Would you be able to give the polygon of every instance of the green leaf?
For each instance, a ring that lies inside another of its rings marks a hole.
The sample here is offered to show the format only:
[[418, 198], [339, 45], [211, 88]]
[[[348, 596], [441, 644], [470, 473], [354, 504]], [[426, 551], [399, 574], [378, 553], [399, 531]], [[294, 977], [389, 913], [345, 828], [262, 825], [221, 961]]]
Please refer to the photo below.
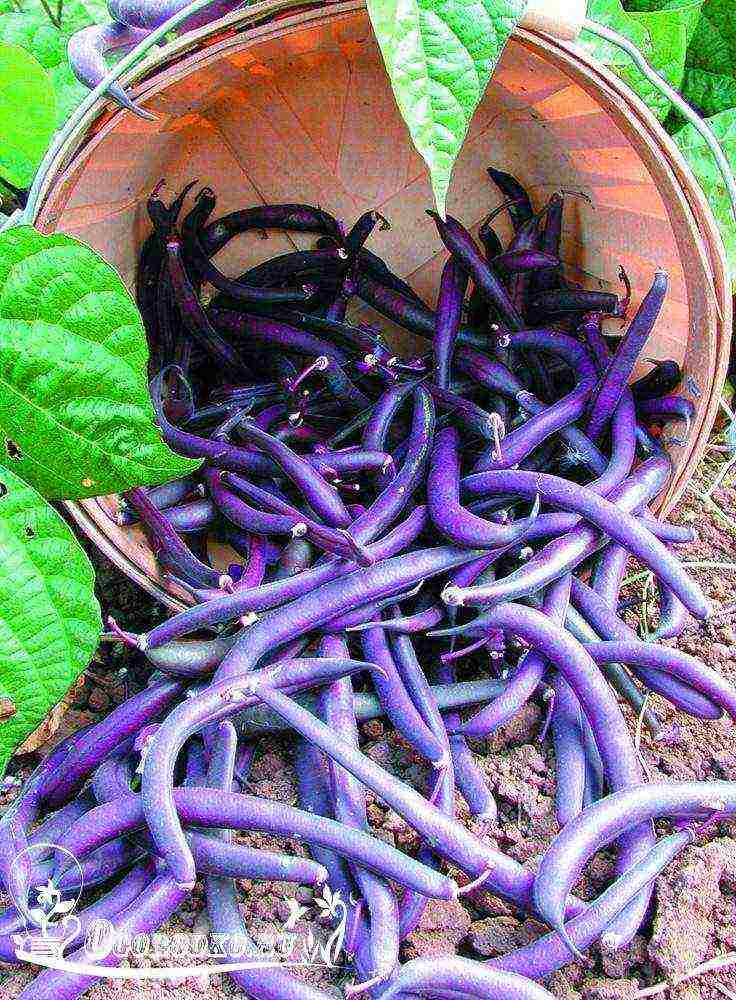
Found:
[[[646, 56], [651, 66], [675, 88], [680, 88], [683, 83], [688, 47], [697, 30], [705, 0], [640, 0], [635, 4], [628, 4], [626, 11], [618, 0], [593, 0], [589, 16], [633, 40]], [[615, 68], [621, 76], [655, 113], [664, 122], [671, 110], [671, 103], [631, 62], [628, 56], [609, 44], [586, 32], [586, 41], [598, 59]]]
[[16, 714], [0, 723], [0, 775], [14, 750], [43, 720], [89, 663], [101, 635], [101, 614], [94, 592], [94, 570], [67, 524], [36, 492], [9, 469], [0, 466], [0, 659], [0, 697], [8, 699], [15, 705]]
[[[730, 200], [721, 172], [702, 136], [693, 126], [688, 124], [674, 136], [676, 143], [685, 155], [709, 200], [720, 226], [732, 268], [732, 274], [736, 275], [736, 225]], [[732, 166], [736, 168], [736, 108], [720, 113], [707, 120], [709, 124], [722, 146]]]
[[[89, 91], [73, 77], [67, 58], [67, 43], [75, 32], [91, 24], [109, 22], [109, 14], [106, 3], [98, 0], [64, 0], [60, 27], [53, 23], [39, 0], [0, 0], [0, 41], [19, 45], [34, 56], [47, 71], [53, 84], [57, 103], [57, 126], [61, 126]], [[55, 0], [51, 0], [51, 9], [55, 10]]]
[[418, 150], [428, 164], [438, 210], [444, 217], [447, 192], [453, 167], [467, 132], [470, 122], [507, 40], [526, 7], [526, 0], [403, 0], [368, 0], [368, 9], [399, 107]]
[[67, 235], [44, 236], [31, 227], [17, 227], [0, 234], [0, 453], [7, 451], [18, 473], [50, 499], [73, 499], [117, 492], [139, 485], [159, 483], [186, 473], [198, 464], [174, 454], [160, 439], [147, 387], [148, 352], [141, 316], [116, 271], [88, 247]]
[[[589, 0], [588, 9], [588, 17], [606, 27], [626, 37], [649, 56], [650, 42], [648, 31], [625, 11], [620, 0]], [[584, 31], [581, 36], [581, 43], [603, 64], [616, 68], [622, 67], [627, 68], [631, 65], [630, 57], [618, 47], [600, 38], [592, 32]]]
[[0, 175], [18, 188], [29, 187], [55, 129], [56, 112], [54, 95], [50, 80], [40, 63], [20, 46], [0, 44], [0, 163]]
[[702, 15], [687, 53], [687, 67], [683, 88], [683, 96], [705, 116], [711, 116], [736, 105], [736, 11], [732, 0], [706, 0]]

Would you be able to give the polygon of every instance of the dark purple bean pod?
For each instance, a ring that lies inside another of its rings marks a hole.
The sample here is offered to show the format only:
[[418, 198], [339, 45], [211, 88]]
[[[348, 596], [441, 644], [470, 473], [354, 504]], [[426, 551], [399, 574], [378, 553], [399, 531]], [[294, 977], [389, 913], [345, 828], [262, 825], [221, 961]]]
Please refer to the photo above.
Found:
[[701, 817], [716, 812], [729, 816], [736, 812], [736, 786], [733, 782], [709, 781], [705, 782], [675, 782], [671, 784], [648, 784], [614, 792], [582, 813], [557, 836], [544, 855], [535, 881], [534, 896], [540, 912], [555, 926], [560, 921], [567, 897], [588, 859], [612, 841], [633, 828], [664, 816]]
[[[336, 559], [319, 565], [294, 577], [265, 584], [247, 591], [239, 591], [213, 601], [205, 606], [195, 607], [179, 613], [139, 638], [138, 645], [141, 650], [148, 651], [164, 645], [181, 636], [194, 632], [198, 629], [236, 620], [255, 611], [265, 611], [302, 596], [323, 585], [351, 573], [357, 568], [355, 563]], [[426, 508], [417, 508], [406, 520], [379, 542], [367, 546], [371, 557], [377, 562], [404, 550], [413, 543], [426, 525]]]
[[[481, 824], [494, 824], [498, 818], [498, 808], [485, 776], [475, 760], [475, 756], [468, 744], [465, 736], [457, 733], [461, 720], [460, 713], [453, 711], [445, 714], [443, 721], [448, 733], [449, 750], [456, 787], [465, 800], [471, 816]], [[451, 684], [457, 682], [454, 666], [449, 663], [441, 663], [436, 672], [437, 679], [440, 683]]]
[[146, 657], [155, 669], [174, 676], [185, 677], [202, 677], [213, 673], [237, 640], [238, 635], [210, 640], [192, 640], [184, 642], [174, 642], [146, 650]]
[[649, 338], [660, 315], [669, 286], [669, 278], [665, 271], [657, 271], [651, 288], [641, 305], [601, 379], [591, 404], [587, 432], [593, 440], [597, 440], [607, 426], [618, 403], [625, 390], [636, 363]]
[[472, 547], [496, 548], [513, 544], [523, 539], [538, 512], [538, 506], [534, 508], [529, 518], [506, 525], [497, 524], [472, 514], [462, 507], [460, 500], [460, 438], [455, 428], [445, 428], [436, 435], [432, 453], [427, 485], [428, 511], [433, 524], [444, 537], [456, 544]]
[[426, 609], [404, 617], [382, 620], [375, 620], [348, 627], [347, 632], [360, 632], [373, 627], [378, 627], [387, 632], [400, 635], [411, 635], [416, 633], [425, 632], [441, 623], [446, 614], [446, 609], [438, 605], [433, 605]]
[[75, 734], [52, 754], [45, 763], [54, 764], [44, 775], [39, 792], [40, 798], [48, 808], [60, 807], [70, 800], [82, 786], [85, 780], [112, 751], [150, 721], [156, 718], [181, 695], [183, 688], [179, 681], [167, 680], [153, 684], [114, 709], [103, 721]]
[[635, 400], [641, 402], [660, 398], [674, 393], [682, 381], [683, 373], [679, 364], [675, 360], [654, 361], [654, 368], [648, 373], [632, 383], [630, 387]]
[[216, 202], [214, 194], [210, 188], [205, 187], [196, 195], [194, 207], [184, 219], [182, 225], [182, 246], [187, 267], [197, 274], [200, 281], [207, 281], [221, 292], [242, 303], [286, 304], [304, 302], [311, 298], [311, 290], [279, 288], [264, 288], [251, 284], [247, 284], [228, 278], [214, 265], [204, 251], [200, 242], [199, 234], [214, 209]]
[[206, 226], [200, 233], [200, 244], [205, 254], [209, 257], [215, 256], [237, 236], [249, 231], [258, 231], [275, 230], [308, 233], [320, 233], [338, 240], [343, 238], [340, 226], [336, 219], [322, 209], [304, 204], [288, 203], [281, 204], [258, 205], [229, 213]]
[[445, 998], [478, 998], [484, 1000], [553, 1000], [553, 994], [525, 976], [496, 970], [485, 963], [455, 956], [445, 957], [439, 962], [430, 958], [415, 958], [402, 966], [388, 988], [381, 993], [381, 1000], [411, 1000], [416, 997]]
[[508, 200], [505, 206], [508, 210], [516, 231], [533, 218], [534, 214], [532, 203], [529, 194], [519, 181], [511, 174], [489, 166], [486, 171], [491, 179]]
[[[596, 528], [617, 541], [638, 558], [671, 588], [697, 618], [707, 618], [713, 609], [697, 583], [691, 579], [662, 543], [627, 511], [632, 505], [624, 506], [623, 495], [639, 495], [644, 502], [652, 498], [662, 487], [669, 473], [669, 461], [654, 458], [643, 465], [629, 478], [628, 486], [615, 491], [608, 500], [558, 478], [541, 474], [517, 472], [486, 473], [464, 479], [463, 486], [467, 489], [504, 493], [512, 492], [530, 498], [538, 496], [546, 503], [578, 512]], [[592, 529], [578, 529], [582, 552], [587, 556], [591, 545], [598, 546]], [[507, 585], [500, 582], [482, 598], [489, 601], [505, 598]], [[532, 578], [528, 565], [513, 575], [512, 592], [519, 576]], [[551, 552], [539, 553], [534, 562], [541, 566], [546, 560], [552, 567]], [[492, 477], [497, 477], [497, 487], [488, 490]]]
[[157, 557], [163, 565], [170, 569], [187, 581], [214, 589], [229, 590], [232, 586], [232, 579], [200, 561], [178, 534], [167, 517], [154, 506], [141, 488], [134, 488], [125, 494], [126, 501], [138, 515], [150, 540]]
[[661, 398], [641, 401], [637, 403], [637, 414], [641, 420], [656, 420], [665, 422], [673, 420], [680, 420], [686, 424], [685, 437], [687, 437], [691, 426], [694, 420], [696, 411], [694, 404], [683, 396], [666, 396]]
[[686, 608], [671, 590], [659, 583], [659, 616], [657, 627], [651, 637], [653, 641], [662, 641], [667, 639], [678, 638], [691, 622], [691, 618]]
[[[290, 504], [250, 483], [233, 473], [224, 474], [208, 469], [204, 474], [217, 504], [233, 522], [257, 534], [284, 533], [297, 537], [305, 535], [326, 551], [355, 559], [362, 565], [371, 565], [372, 558], [366, 547], [355, 541], [347, 530], [329, 528], [304, 515]], [[259, 506], [247, 505], [220, 485], [223, 480]]]
[[216, 512], [215, 507], [211, 500], [205, 498], [165, 508], [165, 515], [174, 530], [179, 533], [197, 533], [212, 527], [216, 520]]
[[470, 833], [458, 822], [446, 816], [413, 789], [399, 781], [342, 739], [329, 728], [287, 696], [272, 688], [263, 690], [263, 700], [289, 722], [291, 726], [316, 745], [382, 798], [418, 832], [433, 850], [452, 861], [465, 872], [474, 877], [484, 876], [484, 883], [497, 894], [527, 910], [533, 875], [510, 858], [498, 852]]
[[343, 247], [330, 246], [325, 248], [313, 250], [295, 251], [265, 260], [253, 266], [240, 277], [240, 281], [262, 287], [281, 284], [287, 281], [301, 281], [314, 279], [318, 282], [326, 280], [340, 281], [348, 270], [350, 263], [348, 251]]
[[515, 275], [519, 273], [541, 270], [558, 268], [560, 264], [559, 258], [540, 250], [532, 249], [518, 249], [507, 251], [495, 257], [491, 262], [493, 266], [506, 275]]
[[430, 337], [434, 335], [436, 320], [433, 310], [415, 297], [411, 298], [394, 288], [390, 287], [367, 273], [359, 270], [356, 280], [356, 291], [359, 298], [385, 317], [412, 332], [421, 336]]
[[174, 298], [186, 330], [193, 340], [205, 350], [212, 358], [225, 366], [227, 370], [237, 371], [243, 369], [243, 362], [238, 353], [214, 328], [202, 306], [190, 280], [183, 262], [179, 239], [170, 238], [166, 245], [168, 274]]
[[[534, 415], [545, 411], [548, 407], [529, 392], [505, 366], [468, 347], [463, 347], [456, 352], [456, 364], [459, 370], [464, 371], [481, 384], [492, 391], [500, 393], [514, 400], [518, 400], [519, 393], [523, 394], [524, 409]], [[600, 475], [605, 471], [607, 464], [605, 457], [583, 432], [572, 426], [561, 430], [561, 436], [579, 462], [585, 465], [596, 475]]]
[[658, 520], [646, 507], [636, 514], [642, 522], [663, 542], [669, 544], [691, 544], [697, 539], [697, 531], [691, 526], [673, 524]]
[[418, 387], [413, 390], [414, 411], [406, 449], [401, 466], [395, 476], [361, 515], [351, 524], [350, 535], [362, 544], [367, 544], [378, 536], [399, 517], [423, 482], [425, 469], [429, 458], [435, 426], [435, 413], [432, 397], [425, 387]]
[[[441, 685], [431, 688], [417, 657], [415, 648], [410, 636], [391, 636], [391, 650], [402, 681], [415, 707], [439, 744], [444, 747], [447, 766], [437, 771], [434, 778], [431, 800], [444, 815], [455, 816], [454, 792], [455, 788], [454, 770], [447, 733], [440, 711], [442, 707], [452, 709], [460, 707], [451, 703], [453, 699], [450, 693], [458, 691], [458, 685]], [[402, 938], [412, 931], [419, 921], [423, 907], [415, 893], [413, 898], [404, 898], [400, 907], [402, 916]], [[420, 857], [426, 863], [436, 865], [438, 860], [425, 846], [420, 852]], [[397, 604], [393, 613], [400, 612]]]
[[[184, 824], [200, 827], [254, 830], [321, 844], [339, 852], [345, 857], [375, 873], [426, 894], [431, 898], [454, 899], [458, 887], [450, 878], [435, 872], [377, 838], [354, 830], [348, 832], [341, 824], [305, 812], [285, 804], [247, 795], [211, 789], [179, 787], [173, 790], [176, 808]], [[69, 850], [80, 860], [113, 837], [130, 833], [145, 824], [142, 796], [131, 795], [97, 807], [90, 813], [88, 822], [75, 824], [57, 846]]]
[[[607, 928], [634, 898], [650, 887], [662, 870], [689, 845], [693, 843], [694, 835], [692, 829], [668, 837], [662, 838], [646, 856], [621, 876], [580, 914], [566, 924], [564, 940], [559, 934], [552, 932], [527, 945], [515, 949], [500, 958], [490, 960], [489, 966], [525, 975], [537, 980], [545, 979], [571, 961], [570, 943], [579, 954], [600, 938], [607, 951], [616, 948], [617, 940], [609, 938]], [[591, 806], [583, 815], [594, 810]], [[622, 796], [628, 793], [615, 793]]]
[[567, 288], [563, 289], [546, 291], [536, 296], [532, 302], [531, 307], [536, 314], [548, 317], [555, 317], [578, 313], [584, 313], [595, 312], [614, 317], [622, 315], [621, 301], [617, 295], [613, 293], [586, 290], [578, 288]]
[[[547, 205], [544, 223], [541, 234], [540, 246], [541, 250], [559, 260], [562, 246], [562, 230], [565, 204], [563, 195], [559, 193], [554, 193]], [[534, 276], [533, 285], [534, 290], [538, 293], [555, 289], [564, 285], [563, 267], [559, 265], [548, 269], [543, 269]]]
[[240, 432], [246, 441], [273, 459], [304, 496], [311, 508], [331, 526], [344, 528], [349, 526], [352, 520], [337, 491], [331, 486], [300, 456], [285, 445], [251, 423], [241, 424]]
[[[128, 51], [147, 38], [147, 32], [124, 24], [114, 22], [109, 24], [90, 25], [75, 32], [69, 40], [67, 47], [67, 57], [74, 76], [85, 86], [93, 91], [108, 75], [110, 70], [105, 57], [112, 52]], [[119, 84], [114, 83], [108, 86], [106, 93], [120, 105], [144, 120], [153, 121], [157, 117], [132, 101]]]
[[234, 310], [212, 306], [208, 311], [208, 315], [213, 325], [225, 333], [240, 338], [239, 343], [243, 348], [260, 350], [265, 346], [309, 357], [325, 356], [341, 364], [347, 359], [344, 351], [333, 346], [330, 342], [287, 321], [243, 314]]
[[554, 698], [551, 721], [551, 729], [557, 779], [555, 791], [555, 814], [560, 825], [564, 826], [578, 815], [583, 809], [586, 785], [586, 756], [583, 735], [583, 720], [580, 704], [575, 693], [566, 680], [557, 672], [550, 683]]
[[[354, 865], [353, 873], [360, 892], [366, 904], [370, 932], [368, 945], [365, 949], [370, 959], [370, 968], [367, 972], [371, 983], [377, 983], [387, 979], [399, 962], [399, 927], [397, 901], [392, 889], [382, 880]], [[369, 832], [365, 789], [349, 772], [329, 761], [335, 818], [350, 828]], [[345, 735], [357, 748], [359, 737], [354, 711], [352, 683], [348, 677], [334, 682], [319, 697], [320, 714], [326, 724]], [[321, 655], [345, 657], [348, 652], [346, 644], [338, 638], [327, 636], [320, 645]]]
[[447, 248], [457, 259], [461, 266], [469, 272], [478, 290], [499, 313], [504, 322], [517, 331], [523, 327], [523, 320], [511, 299], [503, 283], [480, 251], [472, 236], [459, 221], [450, 216], [443, 219], [434, 211], [427, 212], [436, 224], [440, 237]]
[[344, 245], [351, 255], [357, 255], [377, 226], [382, 233], [391, 229], [391, 223], [378, 211], [368, 211], [363, 214], [354, 224], [344, 239]]
[[597, 663], [621, 662], [630, 665], [672, 674], [703, 694], [711, 701], [736, 720], [736, 690], [731, 683], [701, 661], [676, 649], [638, 641], [610, 641], [590, 644], [585, 647]]
[[585, 412], [593, 386], [590, 381], [585, 380], [560, 401], [530, 418], [523, 424], [506, 435], [500, 442], [500, 455], [495, 447], [485, 450], [473, 468], [474, 473], [517, 466], [542, 444], [551, 437], [578, 421]]
[[[573, 580], [573, 603], [590, 623], [597, 634], [606, 641], [638, 641], [638, 635], [618, 617], [609, 602], [579, 580]], [[700, 718], [715, 719], [720, 717], [722, 711], [708, 699], [690, 686], [682, 683], [675, 677], [665, 675], [658, 671], [644, 668], [635, 668], [634, 671], [647, 687], [661, 694], [681, 709]]]
[[449, 414], [453, 422], [458, 424], [468, 432], [487, 440], [494, 440], [497, 423], [492, 414], [475, 403], [450, 390], [443, 389], [436, 385], [430, 385], [428, 388], [439, 411]]
[[367, 630], [362, 637], [362, 651], [367, 660], [382, 666], [386, 676], [376, 675], [374, 679], [374, 686], [385, 713], [397, 731], [424, 757], [438, 767], [447, 766], [446, 748], [430, 730], [410, 699], [397, 668], [386, 634], [381, 628]]
[[436, 371], [435, 378], [438, 386], [442, 389], [449, 389], [452, 358], [457, 337], [462, 322], [463, 306], [468, 284], [468, 273], [453, 257], [446, 262], [442, 272], [436, 316], [436, 329], [433, 342]]
[[[295, 743], [294, 763], [299, 807], [302, 811], [331, 820], [334, 819], [330, 791], [330, 774], [327, 759], [319, 750], [297, 736]], [[320, 844], [312, 842], [309, 846], [310, 855], [329, 872], [329, 884], [333, 891], [339, 890], [349, 905], [356, 888], [349, 862], [344, 856]], [[249, 711], [264, 714], [270, 711], [262, 704]], [[319, 694], [308, 696], [316, 710]], [[366, 928], [363, 920], [363, 933]]]
[[[494, 679], [460, 682], [450, 685], [435, 685], [430, 688], [425, 679], [423, 686], [429, 690], [429, 696], [441, 711], [478, 705], [498, 696], [504, 688], [504, 682]], [[236, 726], [245, 737], [250, 738], [273, 732], [283, 732], [287, 727], [282, 718], [261, 704], [242, 712], [235, 717]], [[362, 692], [355, 695], [354, 704], [356, 718], [360, 723], [383, 717], [383, 709], [376, 695]], [[411, 686], [411, 681], [407, 676], [402, 659], [404, 654], [400, 645], [392, 644], [395, 658], [404, 682], [415, 704], [419, 704]], [[316, 710], [315, 698], [310, 695], [300, 695], [296, 699], [311, 710]]]
[[[150, 31], [161, 26], [173, 16], [186, 8], [187, 4], [186, 0], [160, 0], [155, 4], [149, 4], [142, 0], [110, 0], [109, 5], [110, 15], [117, 21]], [[241, 7], [242, 0], [214, 0], [207, 7], [193, 15], [177, 29], [181, 34], [216, 20]]]
[[[517, 671], [509, 680], [503, 694], [459, 726], [458, 731], [467, 737], [486, 737], [513, 718], [530, 699], [541, 683], [549, 667], [547, 659], [536, 651], [529, 651], [524, 657]], [[569, 605], [571, 581], [570, 577], [563, 577], [549, 588], [544, 601], [544, 613], [549, 616], [551, 621], [559, 625], [563, 624]]]

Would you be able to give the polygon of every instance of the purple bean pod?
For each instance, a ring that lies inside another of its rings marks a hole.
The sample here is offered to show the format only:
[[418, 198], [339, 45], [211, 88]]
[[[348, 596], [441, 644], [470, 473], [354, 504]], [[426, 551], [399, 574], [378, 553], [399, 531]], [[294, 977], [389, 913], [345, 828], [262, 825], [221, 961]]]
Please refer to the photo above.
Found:
[[473, 514], [462, 506], [460, 500], [460, 436], [454, 428], [448, 426], [436, 435], [432, 453], [427, 484], [428, 512], [432, 523], [443, 536], [456, 544], [471, 547], [498, 548], [516, 543], [525, 537], [538, 512], [536, 504], [528, 518], [507, 525], [497, 524]]
[[669, 286], [668, 274], [657, 270], [652, 287], [646, 296], [601, 379], [591, 404], [587, 432], [592, 439], [596, 440], [603, 432], [624, 392], [635, 365], [660, 315]]
[[436, 371], [435, 378], [439, 387], [443, 389], [449, 388], [451, 365], [455, 342], [461, 325], [463, 305], [468, 283], [468, 274], [455, 259], [451, 258], [446, 263], [442, 273], [436, 317], [437, 324], [434, 339], [434, 351]]

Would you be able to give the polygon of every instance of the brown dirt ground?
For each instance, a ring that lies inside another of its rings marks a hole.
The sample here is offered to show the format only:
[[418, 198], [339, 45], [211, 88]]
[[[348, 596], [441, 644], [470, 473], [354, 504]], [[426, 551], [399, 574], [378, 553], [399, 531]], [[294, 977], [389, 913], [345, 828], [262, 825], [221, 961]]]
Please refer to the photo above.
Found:
[[[721, 823], [704, 841], [688, 849], [658, 881], [656, 906], [650, 921], [627, 951], [606, 957], [594, 950], [588, 965], [574, 964], [557, 974], [549, 984], [554, 995], [565, 1000], [611, 1000], [636, 996], [638, 990], [670, 978], [716, 956], [736, 951], [736, 838], [734, 828]], [[537, 741], [543, 709], [534, 702], [500, 733], [474, 746], [500, 806], [499, 826], [486, 832], [488, 839], [521, 861], [534, 861], [557, 830], [553, 812], [554, 762], [549, 747]], [[713, 498], [735, 519], [731, 528], [689, 492], [672, 519], [697, 526], [700, 539], [682, 555], [686, 562], [720, 563], [719, 568], [692, 568], [722, 613], [705, 627], [692, 625], [678, 642], [680, 648], [701, 657], [736, 683], [736, 614], [727, 609], [736, 601], [736, 482], [731, 478]], [[458, 954], [480, 958], [501, 953], [536, 936], [542, 929], [487, 893], [477, 891], [461, 903], [432, 903], [421, 925], [404, 947], [404, 957]], [[728, 719], [706, 724], [678, 714], [656, 696], [651, 702], [668, 727], [669, 739], [655, 743], [645, 731], [641, 740], [641, 757], [652, 780], [725, 778], [736, 781], [736, 732]], [[103, 647], [88, 671], [63, 725], [64, 733], [79, 726], [124, 697], [142, 675], [142, 665], [127, 649]], [[237, 995], [237, 991], [224, 976], [205, 976], [174, 983], [100, 983], [87, 994], [93, 1000], [177, 995], [180, 1000]], [[96, 554], [98, 585], [104, 608], [129, 627], [143, 630], [164, 613]], [[250, 781], [253, 793], [292, 802], [295, 798], [287, 739], [263, 739]], [[273, 926], [284, 918], [287, 898], [300, 891], [287, 884], [242, 883], [246, 925], [252, 930]], [[421, 764], [391, 731], [376, 721], [363, 726], [364, 747], [375, 759], [392, 764], [403, 777], [421, 777]], [[711, 973], [660, 994], [673, 1000], [713, 1000], [736, 995], [736, 964], [729, 971]], [[401, 819], [370, 797], [370, 820], [381, 837], [409, 851], [416, 841]], [[605, 885], [613, 869], [610, 855], [600, 855], [579, 884], [578, 892], [589, 899]], [[170, 924], [171, 930], [207, 929], [199, 891]], [[0, 966], [0, 998], [12, 1000], [32, 977], [31, 971]], [[14, 760], [11, 771], [22, 778], [38, 759], [35, 754]], [[299, 844], [250, 838], [255, 844], [304, 853]], [[14, 797], [15, 788], [0, 792], [0, 808]], [[320, 983], [341, 997], [340, 984]], [[463, 801], [458, 797], [458, 813], [468, 819]], [[632, 731], [637, 721], [629, 712]]]

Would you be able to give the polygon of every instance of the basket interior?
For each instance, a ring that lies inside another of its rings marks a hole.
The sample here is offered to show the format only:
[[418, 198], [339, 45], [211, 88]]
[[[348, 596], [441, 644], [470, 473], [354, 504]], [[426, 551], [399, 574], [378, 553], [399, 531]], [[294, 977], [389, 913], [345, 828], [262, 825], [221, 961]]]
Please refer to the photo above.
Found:
[[[376, 233], [370, 245], [432, 305], [446, 253], [425, 210], [433, 205], [427, 172], [401, 121], [364, 9], [355, 6], [338, 12], [302, 14], [246, 30], [226, 33], [154, 72], [138, 88], [139, 97], [158, 119], [145, 123], [127, 112], [106, 111], [48, 195], [41, 222], [44, 227], [74, 234], [111, 260], [132, 288], [138, 250], [149, 229], [144, 203], [154, 185], [163, 177], [171, 194], [195, 177], [216, 190], [219, 213], [261, 202], [302, 201], [322, 206], [349, 224], [365, 210], [378, 208], [394, 225], [390, 231]], [[686, 366], [686, 388], [699, 410], [688, 445], [669, 444], [677, 472], [687, 466], [706, 419], [723, 349], [718, 340], [718, 304], [708, 257], [681, 189], [654, 138], [593, 72], [564, 49], [523, 33], [511, 41], [474, 120], [456, 170], [448, 210], [474, 229], [502, 199], [485, 172], [489, 163], [518, 175], [539, 207], [557, 189], [568, 193], [563, 252], [570, 276], [589, 287], [619, 289], [618, 270], [623, 265], [633, 281], [635, 304], [644, 296], [656, 267], [668, 269], [672, 292], [643, 356], [674, 359]], [[154, 561], [139, 534], [116, 527], [105, 514], [115, 503], [109, 499], [84, 505], [108, 549], [128, 563], [126, 570], [157, 585]], [[238, 237], [216, 260], [231, 275], [279, 253], [312, 245], [310, 236], [271, 234]], [[364, 307], [352, 315], [387, 325]]]

